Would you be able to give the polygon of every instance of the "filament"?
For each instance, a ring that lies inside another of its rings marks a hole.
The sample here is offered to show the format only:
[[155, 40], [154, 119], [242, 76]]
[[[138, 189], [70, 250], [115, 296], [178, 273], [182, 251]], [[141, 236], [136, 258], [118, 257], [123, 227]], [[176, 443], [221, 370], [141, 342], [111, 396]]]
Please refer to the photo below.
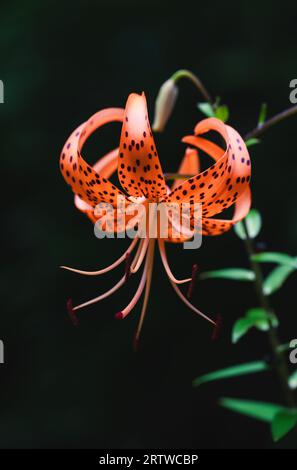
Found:
[[173, 287], [177, 294], [184, 303], [193, 311], [208, 321], [214, 325], [216, 325], [216, 322], [204, 314], [190, 303], [183, 294], [180, 290], [175, 283], [171, 282], [172, 287]]
[[80, 274], [90, 276], [95, 276], [103, 274], [108, 272], [112, 270], [122, 263], [126, 258], [127, 254], [131, 253], [133, 250], [139, 238], [135, 238], [132, 242], [129, 247], [123, 254], [120, 258], [119, 258], [113, 263], [105, 268], [102, 269], [97, 271], [85, 271], [65, 266], [61, 266], [62, 269], [64, 269]]
[[142, 293], [146, 283], [147, 273], [149, 258], [148, 256], [147, 256], [141, 279], [135, 294], [129, 304], [121, 311], [116, 314], [116, 318], [118, 319], [122, 319], [126, 317], [134, 307], [137, 303]]
[[163, 240], [159, 238], [159, 248], [162, 261], [166, 272], [169, 278], [170, 282], [172, 282], [176, 284], [181, 284], [192, 281], [192, 278], [181, 279], [181, 280], [176, 279], [171, 270], [169, 266], [165, 247], [164, 240]]
[[147, 235], [146, 238], [141, 242], [141, 246], [140, 246], [135, 258], [135, 259], [132, 264], [130, 270], [130, 272], [134, 274], [135, 273], [138, 271], [143, 261], [146, 254], [149, 242], [149, 238]]
[[73, 307], [73, 311], [78, 310], [87, 306], [98, 302], [108, 297], [118, 290], [125, 282], [126, 278], [126, 276], [123, 276], [118, 283], [111, 288], [111, 289], [104, 293], [99, 296], [92, 299], [77, 306]]
[[155, 239], [151, 239], [148, 250], [147, 259], [147, 269], [146, 284], [143, 304], [138, 325], [135, 336], [134, 341], [135, 348], [137, 349], [139, 339], [147, 309], [151, 285], [153, 268], [154, 260], [154, 255]]

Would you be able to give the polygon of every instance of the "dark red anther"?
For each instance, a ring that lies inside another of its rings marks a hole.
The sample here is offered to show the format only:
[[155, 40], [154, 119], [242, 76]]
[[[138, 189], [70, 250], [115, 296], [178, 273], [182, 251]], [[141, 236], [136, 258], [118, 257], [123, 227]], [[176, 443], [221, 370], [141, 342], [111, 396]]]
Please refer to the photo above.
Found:
[[187, 298], [189, 299], [193, 296], [192, 295], [196, 282], [198, 269], [198, 265], [196, 264], [194, 264], [192, 268], [192, 278], [190, 284], [188, 288], [187, 294]]
[[76, 315], [74, 310], [73, 309], [72, 298], [68, 299], [67, 304], [66, 303], [68, 313], [71, 320], [74, 326], [78, 326], [79, 325], [79, 321]]
[[133, 340], [133, 350], [136, 354], [139, 350], [139, 338], [135, 336]]
[[222, 316], [219, 314], [218, 313], [216, 320], [215, 326], [214, 326], [211, 339], [214, 341], [216, 341], [219, 337], [221, 332], [222, 326]]
[[130, 267], [131, 269], [131, 253], [127, 253], [126, 255], [125, 270], [125, 280], [126, 282], [129, 278], [131, 274]]
[[122, 320], [124, 317], [123, 313], [121, 311], [115, 314], [115, 319], [118, 320]]

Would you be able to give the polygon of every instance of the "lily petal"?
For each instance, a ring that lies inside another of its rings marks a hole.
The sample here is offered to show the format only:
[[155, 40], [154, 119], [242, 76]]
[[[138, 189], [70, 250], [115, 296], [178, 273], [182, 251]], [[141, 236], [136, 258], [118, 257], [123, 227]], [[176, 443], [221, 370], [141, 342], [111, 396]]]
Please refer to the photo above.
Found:
[[201, 148], [216, 160], [215, 164], [206, 170], [192, 178], [188, 179], [180, 185], [169, 195], [168, 200], [173, 201], [188, 202], [191, 200], [202, 203], [203, 209], [203, 216], [208, 217], [221, 212], [235, 203], [245, 191], [249, 184], [251, 171], [250, 159], [247, 149], [243, 140], [237, 132], [229, 126], [224, 125], [221, 121], [215, 118], [210, 118], [202, 121], [196, 126], [195, 131], [197, 135], [205, 133], [211, 130], [217, 131], [224, 139], [227, 147], [225, 151], [215, 144], [204, 139], [193, 136], [185, 137], [183, 141]]
[[134, 94], [130, 94], [125, 108], [123, 124], [120, 143], [118, 169], [119, 181], [126, 192], [131, 196], [136, 197], [140, 197], [144, 196], [152, 201], [156, 201], [166, 197], [167, 191], [165, 181], [148, 118], [146, 99], [143, 92], [142, 95]]
[[204, 235], [219, 235], [231, 229], [235, 224], [241, 220], [246, 217], [249, 212], [251, 205], [251, 192], [248, 186], [245, 191], [235, 203], [235, 211], [232, 219], [230, 220], [219, 219], [203, 218], [202, 222]]
[[124, 196], [122, 192], [118, 189], [104, 176], [99, 173], [86, 162], [81, 155], [82, 148], [88, 137], [98, 128], [107, 123], [115, 121], [122, 122], [124, 114], [123, 109], [117, 108], [109, 108], [98, 112], [74, 131], [66, 142], [62, 151], [60, 159], [60, 166], [63, 177], [70, 186], [76, 195], [91, 207], [95, 207], [100, 201], [102, 201], [114, 204], [118, 195]]
[[[199, 155], [197, 150], [190, 147], [188, 147], [185, 152], [184, 156], [178, 169], [178, 173], [180, 174], [191, 175], [196, 175], [199, 173], [200, 169], [200, 164]], [[183, 180], [178, 179], [173, 182], [173, 183], [171, 187], [171, 191], [172, 191], [180, 185]]]

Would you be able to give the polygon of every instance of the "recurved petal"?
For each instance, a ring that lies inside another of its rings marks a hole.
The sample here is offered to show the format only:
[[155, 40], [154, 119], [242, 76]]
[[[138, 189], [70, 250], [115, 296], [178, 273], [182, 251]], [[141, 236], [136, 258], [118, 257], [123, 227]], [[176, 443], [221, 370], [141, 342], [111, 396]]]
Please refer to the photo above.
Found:
[[120, 182], [125, 191], [131, 196], [140, 197], [144, 196], [153, 201], [159, 200], [166, 196], [166, 186], [163, 173], [157, 152], [148, 117], [146, 99], [143, 92], [142, 95], [132, 94], [128, 98], [125, 110], [120, 143], [118, 169], [118, 173]]
[[[192, 178], [187, 180], [176, 188], [169, 196], [168, 201], [174, 201], [200, 203], [202, 204], [202, 215], [205, 217], [210, 217], [221, 212], [235, 203], [245, 191], [249, 185], [251, 170], [250, 159], [247, 149], [243, 140], [237, 132], [229, 126], [224, 125], [221, 121], [215, 118], [210, 118], [202, 121], [196, 126], [195, 131], [196, 135], [185, 137], [183, 141], [189, 144], [194, 145], [209, 154], [216, 162], [216, 163], [206, 170]], [[226, 146], [225, 150], [216, 144], [198, 136], [212, 130], [217, 131], [224, 138]]]
[[73, 192], [82, 200], [90, 206], [94, 207], [101, 201], [107, 202], [112, 204], [116, 204], [116, 197], [124, 194], [120, 190], [113, 185], [104, 175], [100, 173], [100, 160], [98, 163], [99, 170], [97, 171], [84, 160], [81, 154], [82, 149], [84, 144], [90, 135], [98, 128], [107, 123], [115, 121], [121, 122], [123, 120], [124, 110], [117, 108], [109, 108], [98, 112], [74, 131], [66, 142], [63, 148], [60, 159], [60, 166], [62, 174], [67, 183], [71, 186]]
[[247, 187], [242, 195], [238, 199], [235, 204], [235, 209], [234, 214], [231, 220], [220, 219], [204, 218], [202, 220], [203, 232], [202, 230], [203, 235], [213, 235], [211, 236], [219, 235], [231, 229], [235, 224], [241, 220], [246, 217], [250, 210], [251, 204], [251, 192], [249, 187]]
[[[200, 164], [199, 155], [197, 150], [190, 147], [187, 147], [184, 156], [178, 169], [178, 173], [180, 174], [189, 175], [196, 175], [199, 173], [200, 169]], [[181, 179], [176, 179], [173, 183], [171, 187], [171, 191], [172, 191], [179, 186], [184, 179], [180, 180]]]

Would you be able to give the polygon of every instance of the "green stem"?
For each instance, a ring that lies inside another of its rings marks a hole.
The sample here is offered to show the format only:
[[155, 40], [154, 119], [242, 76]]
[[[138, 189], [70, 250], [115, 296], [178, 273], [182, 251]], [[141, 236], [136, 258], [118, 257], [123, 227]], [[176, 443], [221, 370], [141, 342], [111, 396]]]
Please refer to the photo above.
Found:
[[[268, 337], [273, 358], [274, 368], [281, 386], [287, 406], [294, 409], [296, 406], [295, 398], [288, 384], [289, 372], [287, 362], [276, 331], [270, 319], [269, 324]], [[246, 234], [245, 245], [249, 258], [251, 267], [255, 275], [255, 279], [254, 283], [256, 292], [259, 300], [260, 306], [269, 314], [273, 313], [268, 297], [265, 295], [263, 287], [263, 275], [259, 264], [252, 259], [255, 252], [252, 240], [249, 236], [247, 225], [244, 218], [243, 225]], [[247, 140], [251, 138], [257, 137], [274, 125], [291, 116], [297, 113], [297, 105], [296, 105], [278, 114], [261, 124], [251, 131], [247, 133], [244, 139]], [[179, 70], [172, 76], [172, 80], [177, 81], [182, 78], [188, 78], [193, 82], [211, 106], [214, 111], [216, 106], [211, 96], [198, 77], [188, 70]], [[173, 180], [179, 175], [170, 173], [169, 176], [174, 176]]]
[[165, 173], [164, 175], [166, 180], [172, 180], [187, 179], [192, 177], [196, 175], [192, 174], [188, 174], [176, 173]]
[[172, 80], [176, 82], [182, 78], [186, 78], [190, 80], [194, 84], [204, 97], [211, 105], [213, 107], [215, 106], [214, 102], [210, 94], [205, 87], [199, 78], [189, 70], [181, 69], [174, 73], [171, 77]]
[[274, 125], [291, 116], [297, 114], [297, 105], [289, 108], [281, 112], [264, 122], [263, 124], [259, 125], [254, 129], [246, 134], [244, 138], [245, 141], [251, 138], [253, 138], [257, 137]]
[[[277, 332], [270, 319], [269, 322], [268, 337], [273, 359], [273, 365], [283, 392], [287, 407], [294, 408], [296, 407], [294, 396], [288, 384], [289, 373], [286, 358], [280, 346], [280, 342], [278, 338]], [[245, 241], [246, 250], [249, 257], [250, 265], [255, 275], [255, 279], [254, 283], [260, 306], [269, 314], [274, 313], [270, 305], [268, 297], [265, 294], [263, 288], [263, 275], [259, 264], [252, 258], [255, 252], [252, 240], [249, 236], [247, 225], [245, 219], [242, 221], [246, 236]]]

